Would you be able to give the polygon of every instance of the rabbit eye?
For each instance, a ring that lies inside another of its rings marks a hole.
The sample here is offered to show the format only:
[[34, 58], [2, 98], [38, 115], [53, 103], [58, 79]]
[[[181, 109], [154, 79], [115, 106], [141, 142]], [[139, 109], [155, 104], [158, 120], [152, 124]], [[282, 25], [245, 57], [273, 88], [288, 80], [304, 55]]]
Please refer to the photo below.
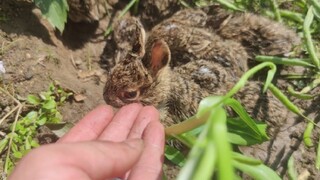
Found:
[[121, 95], [124, 99], [131, 100], [132, 100], [136, 99], [139, 95], [139, 91], [124, 91], [126, 92], [122, 92]]

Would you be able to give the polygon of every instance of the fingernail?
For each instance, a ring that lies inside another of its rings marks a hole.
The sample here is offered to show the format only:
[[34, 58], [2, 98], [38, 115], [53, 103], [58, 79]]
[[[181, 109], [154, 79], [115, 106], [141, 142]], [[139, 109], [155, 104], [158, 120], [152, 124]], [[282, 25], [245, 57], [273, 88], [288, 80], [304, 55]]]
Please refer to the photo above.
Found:
[[132, 148], [137, 149], [142, 149], [143, 147], [143, 140], [141, 139], [130, 139], [123, 142], [125, 143]]

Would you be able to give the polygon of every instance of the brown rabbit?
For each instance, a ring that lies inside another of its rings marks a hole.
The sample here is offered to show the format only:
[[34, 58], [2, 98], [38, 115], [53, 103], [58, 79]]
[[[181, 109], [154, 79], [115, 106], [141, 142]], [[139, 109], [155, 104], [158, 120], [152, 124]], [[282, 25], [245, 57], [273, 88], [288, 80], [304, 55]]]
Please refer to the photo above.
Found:
[[248, 55], [243, 46], [239, 43], [234, 41], [221, 39], [221, 37], [203, 28], [205, 24], [205, 13], [199, 10], [184, 10], [178, 12], [171, 18], [161, 23], [153, 28], [146, 44], [147, 51], [155, 39], [162, 39], [167, 43], [171, 50], [173, 59], [172, 66], [178, 66], [194, 60], [203, 59], [215, 62], [220, 64], [225, 68], [232, 72], [234, 76], [241, 76], [247, 69], [247, 63]]
[[107, 13], [107, 9], [109, 8], [106, 0], [67, 0], [67, 2], [69, 6], [69, 10], [68, 15], [69, 19], [75, 22], [79, 22], [83, 21], [88, 22], [98, 21]]
[[[160, 32], [164, 33], [164, 29], [168, 29], [172, 24], [182, 24], [187, 30], [192, 29], [195, 27], [208, 29], [216, 33], [223, 38], [239, 42], [245, 47], [250, 55], [262, 54], [267, 55], [282, 55], [289, 52], [292, 48], [300, 43], [300, 38], [294, 31], [281, 24], [261, 16], [250, 13], [231, 13], [219, 7], [213, 6], [206, 14], [203, 10], [187, 9], [179, 11], [170, 18], [161, 23], [152, 30], [156, 31], [155, 36]], [[184, 31], [180, 31], [171, 33], [171, 37], [177, 36]], [[159, 30], [158, 28], [163, 28]], [[168, 43], [170, 47], [170, 43]]]
[[230, 39], [241, 43], [246, 49], [249, 55], [249, 57], [253, 59], [255, 55], [283, 55], [291, 51], [293, 47], [299, 45], [301, 40], [299, 36], [292, 30], [288, 28], [282, 24], [271, 20], [265, 17], [257, 15], [250, 13], [231, 13], [225, 10], [218, 6], [213, 6], [207, 12], [207, 16], [206, 27], [207, 27], [225, 39]]
[[[221, 86], [231, 80], [230, 77], [221, 65], [202, 60], [194, 61], [182, 66], [171, 69], [169, 65], [171, 59], [169, 47], [163, 40], [156, 40], [152, 46], [150, 52], [147, 52], [144, 59], [134, 54], [129, 54], [123, 59], [119, 61], [111, 71], [106, 84], [104, 92], [104, 97], [106, 102], [116, 107], [120, 107], [129, 103], [138, 102], [147, 105], [154, 105], [161, 111], [162, 121], [167, 125], [179, 122], [192, 115], [196, 112], [199, 101], [210, 94], [208, 90], [226, 92], [226, 89]], [[211, 82], [208, 84], [197, 83], [197, 81], [205, 82], [201, 80], [204, 79]]]

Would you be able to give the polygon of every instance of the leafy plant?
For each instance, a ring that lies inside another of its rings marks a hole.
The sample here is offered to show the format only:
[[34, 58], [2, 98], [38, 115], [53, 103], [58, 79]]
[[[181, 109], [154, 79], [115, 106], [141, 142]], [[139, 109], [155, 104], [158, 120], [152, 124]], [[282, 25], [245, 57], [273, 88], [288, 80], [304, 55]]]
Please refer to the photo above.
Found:
[[69, 7], [67, 1], [68, 0], [34, 0], [34, 3], [39, 7], [41, 11], [43, 16], [49, 21], [52, 26], [56, 28], [61, 32], [63, 32], [67, 18], [67, 13], [69, 9]]
[[[6, 152], [6, 156], [4, 172], [9, 174], [14, 167], [16, 162], [20, 159], [33, 148], [39, 146], [37, 139], [36, 140], [37, 131], [40, 127], [48, 123], [53, 124], [61, 122], [62, 118], [60, 113], [57, 108], [65, 102], [65, 100], [72, 94], [66, 92], [60, 87], [51, 83], [47, 92], [42, 92], [38, 95], [29, 95], [26, 102], [20, 102], [13, 97], [4, 90], [0, 89], [2, 92], [6, 93], [12, 97], [18, 105], [13, 110], [17, 110], [15, 120], [10, 127], [10, 132], [6, 135], [4, 139], [0, 141], [0, 154]], [[22, 106], [29, 108], [25, 115], [21, 115]], [[15, 111], [11, 111], [8, 115], [3, 118], [0, 122], [12, 114]]]
[[[166, 129], [166, 134], [175, 137], [192, 149], [187, 160], [181, 171], [178, 179], [209, 179], [217, 172], [219, 179], [233, 179], [236, 177], [235, 168], [249, 174], [251, 177], [263, 179], [269, 176], [275, 179], [280, 179], [276, 173], [261, 162], [232, 151], [231, 144], [238, 145], [246, 145], [259, 144], [269, 139], [266, 133], [266, 124], [258, 123], [250, 117], [240, 103], [231, 97], [244, 86], [246, 81], [254, 74], [265, 67], [270, 67], [264, 90], [269, 86], [276, 71], [276, 67], [273, 63], [267, 62], [256, 66], [243, 75], [241, 79], [237, 83], [225, 96], [214, 96], [208, 97], [201, 101], [199, 107], [197, 114], [192, 118], [179, 124]], [[239, 116], [239, 118], [227, 118], [227, 114], [225, 106], [231, 107]], [[186, 160], [177, 153], [180, 157], [168, 157], [179, 159], [184, 162]], [[180, 161], [174, 163], [182, 163]]]

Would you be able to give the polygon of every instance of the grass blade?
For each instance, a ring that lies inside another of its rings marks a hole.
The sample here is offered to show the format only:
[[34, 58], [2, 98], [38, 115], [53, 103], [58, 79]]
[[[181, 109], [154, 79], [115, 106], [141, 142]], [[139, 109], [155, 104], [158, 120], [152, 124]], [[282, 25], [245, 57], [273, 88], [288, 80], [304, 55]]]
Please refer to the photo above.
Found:
[[288, 178], [291, 180], [297, 180], [297, 178], [298, 176], [294, 166], [294, 160], [293, 156], [291, 156], [288, 161], [288, 166], [287, 164], [288, 168]]
[[299, 92], [295, 91], [290, 85], [288, 88], [288, 93], [291, 95], [300, 99], [309, 100], [314, 98], [315, 96], [316, 95], [312, 95]]
[[260, 62], [271, 62], [277, 64], [287, 65], [296, 66], [313, 67], [315, 67], [315, 65], [311, 64], [305, 60], [304, 59], [292, 58], [277, 57], [273, 56], [256, 56], [255, 59]]
[[310, 27], [312, 23], [314, 17], [313, 10], [313, 6], [310, 6], [307, 13], [303, 26], [303, 33], [306, 41], [306, 45], [310, 58], [315, 66], [319, 69], [320, 67], [320, 62], [316, 54], [315, 48], [313, 43], [312, 40], [310, 29]]
[[320, 167], [320, 138], [318, 144], [317, 149], [316, 162], [316, 167], [319, 171]]
[[311, 137], [312, 131], [314, 128], [314, 123], [311, 121], [309, 121], [307, 125], [307, 127], [304, 132], [303, 136], [303, 140], [306, 146], [308, 147], [312, 147], [313, 145], [313, 143]]
[[[236, 168], [247, 174], [253, 178], [253, 179], [260, 180], [272, 179], [273, 180], [281, 180], [281, 179], [277, 173], [262, 163], [261, 162], [258, 164], [248, 163], [244, 161], [239, 161], [238, 159], [234, 159], [232, 162], [232, 163], [234, 166]], [[242, 159], [245, 158], [249, 158], [242, 155], [243, 156]], [[251, 161], [249, 160], [248, 160], [249, 162]], [[240, 154], [239, 155], [240, 157]]]
[[276, 87], [272, 84], [270, 84], [269, 87], [270, 90], [276, 98], [278, 98], [282, 103], [284, 105], [291, 111], [296, 114], [303, 116], [303, 115], [299, 108], [288, 99], [287, 96], [286, 96]]
[[165, 157], [173, 163], [181, 167], [185, 164], [186, 160], [185, 156], [178, 150], [176, 148], [166, 145], [165, 148]]
[[231, 3], [226, 0], [214, 0], [223, 6], [231, 10], [238, 11], [240, 11], [244, 12], [244, 10], [239, 8], [235, 5]]
[[270, 0], [270, 1], [272, 8], [273, 11], [275, 16], [276, 21], [281, 22], [282, 22], [281, 16], [278, 8], [277, 2], [274, 0]]
[[309, 2], [313, 5], [314, 9], [313, 13], [314, 11], [314, 15], [316, 15], [316, 16], [320, 21], [320, 2], [317, 0], [309, 0]]

